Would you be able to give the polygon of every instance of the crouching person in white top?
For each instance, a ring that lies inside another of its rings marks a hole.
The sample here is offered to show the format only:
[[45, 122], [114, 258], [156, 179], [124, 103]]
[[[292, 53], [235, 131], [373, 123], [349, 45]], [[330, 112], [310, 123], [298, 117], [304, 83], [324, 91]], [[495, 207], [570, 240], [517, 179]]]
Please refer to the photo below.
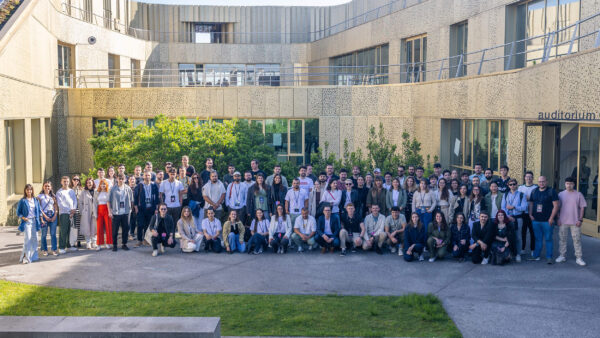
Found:
[[167, 205], [164, 203], [160, 203], [158, 209], [160, 213], [153, 215], [149, 225], [149, 229], [151, 232], [151, 242], [153, 249], [152, 256], [157, 256], [160, 248], [160, 253], [164, 253], [164, 247], [167, 246], [174, 248], [176, 244], [175, 237], [175, 225], [171, 216], [167, 214]]
[[308, 208], [304, 207], [301, 211], [301, 217], [297, 217], [294, 226], [294, 232], [292, 235], [292, 239], [295, 244], [298, 248], [298, 252], [304, 251], [303, 245], [305, 244], [308, 245], [308, 249], [311, 250], [315, 244], [316, 222], [315, 218], [313, 216], [309, 215]]
[[292, 232], [292, 228], [291, 219], [290, 215], [286, 214], [285, 210], [282, 204], [278, 204], [275, 214], [271, 218], [269, 230], [269, 242], [272, 248], [274, 253], [285, 254], [287, 250]]
[[203, 239], [203, 234], [197, 230], [192, 216], [191, 209], [185, 205], [182, 210], [181, 216], [177, 224], [178, 232], [181, 237], [181, 241], [180, 246], [182, 251], [187, 253], [200, 251], [200, 249]]
[[375, 247], [375, 251], [379, 254], [383, 254], [382, 247], [387, 237], [385, 230], [385, 223], [386, 217], [379, 213], [380, 209], [376, 203], [371, 206], [371, 213], [365, 218], [364, 222], [366, 231], [364, 236], [363, 243], [363, 250], [367, 251], [374, 247]]
[[215, 209], [211, 206], [206, 210], [206, 214], [207, 218], [202, 221], [202, 229], [204, 234], [205, 248], [207, 252], [211, 250], [216, 253], [220, 253], [222, 250], [221, 240], [219, 236], [222, 230], [221, 223], [219, 219], [215, 217]]

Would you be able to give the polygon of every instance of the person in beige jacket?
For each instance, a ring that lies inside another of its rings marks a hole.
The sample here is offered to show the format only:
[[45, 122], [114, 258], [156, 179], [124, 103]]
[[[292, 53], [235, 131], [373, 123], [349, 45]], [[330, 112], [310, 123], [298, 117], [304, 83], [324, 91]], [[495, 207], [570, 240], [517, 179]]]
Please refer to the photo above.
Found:
[[246, 245], [244, 241], [244, 237], [246, 229], [243, 224], [238, 218], [237, 210], [230, 210], [228, 220], [224, 223], [222, 231], [223, 239], [226, 250], [230, 254], [236, 251], [242, 253], [246, 251]]
[[91, 249], [96, 246], [97, 219], [96, 212], [96, 207], [94, 202], [95, 186], [93, 179], [89, 176], [85, 182], [84, 189], [78, 194], [78, 204], [80, 215], [80, 229], [81, 235], [83, 235], [85, 239], [87, 249]]
[[195, 252], [193, 251], [199, 252], [202, 244], [203, 239], [203, 235], [198, 231], [196, 227], [193, 219], [191, 209], [185, 205], [182, 210], [180, 219], [178, 220], [177, 225], [178, 232], [181, 237], [181, 241], [180, 246], [182, 251], [188, 253]]

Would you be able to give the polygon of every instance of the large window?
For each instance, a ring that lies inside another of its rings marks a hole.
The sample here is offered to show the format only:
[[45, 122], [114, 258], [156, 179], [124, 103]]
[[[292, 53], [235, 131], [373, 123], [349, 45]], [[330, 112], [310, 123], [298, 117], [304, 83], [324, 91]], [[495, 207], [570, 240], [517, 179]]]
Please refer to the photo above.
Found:
[[[562, 45], [551, 48], [547, 56], [551, 58], [568, 53], [571, 38], [575, 28], [563, 29], [576, 23], [580, 18], [580, 0], [533, 0], [521, 2], [515, 5], [507, 6], [506, 13], [506, 42], [510, 44], [505, 47], [505, 53], [510, 55], [512, 49], [512, 57], [505, 62], [505, 68], [510, 69], [533, 65], [541, 62], [544, 55], [544, 46], [549, 43]], [[576, 52], [578, 48], [578, 41], [575, 39], [571, 52]], [[564, 29], [551, 38], [542, 36], [548, 34]], [[511, 42], [529, 39], [524, 42], [511, 43]]]
[[72, 73], [73, 69], [71, 52], [72, 50], [71, 46], [66, 45], [62, 44], [58, 44], [58, 75], [58, 86], [63, 87], [72, 87]]
[[426, 80], [426, 73], [427, 39], [427, 35], [423, 34], [415, 37], [408, 38], [403, 41], [402, 63], [407, 65], [402, 70], [400, 77], [401, 82], [420, 82]]
[[109, 80], [109, 88], [116, 88], [120, 87], [120, 59], [119, 55], [109, 54], [108, 55]]
[[216, 86], [220, 87], [252, 85], [263, 86], [280, 86], [280, 64], [179, 64], [179, 70], [180, 86]]
[[216, 23], [194, 23], [194, 43], [219, 43], [223, 42], [223, 26], [226, 24]]
[[468, 23], [466, 21], [450, 26], [450, 64], [450, 72], [449, 74], [450, 78], [466, 76], [466, 65], [467, 60], [466, 58], [468, 38]]
[[388, 84], [389, 45], [385, 44], [380, 46], [357, 51], [347, 54], [330, 58], [331, 73], [333, 73], [330, 77], [330, 84], [335, 85], [350, 85], [373, 84]]
[[456, 120], [442, 119], [442, 126], [441, 151], [442, 156], [441, 161], [446, 166], [466, 170], [471, 170], [475, 164], [482, 164], [485, 168], [490, 167], [494, 172], [498, 173], [500, 166], [506, 164], [507, 154], [508, 121], [503, 120]]

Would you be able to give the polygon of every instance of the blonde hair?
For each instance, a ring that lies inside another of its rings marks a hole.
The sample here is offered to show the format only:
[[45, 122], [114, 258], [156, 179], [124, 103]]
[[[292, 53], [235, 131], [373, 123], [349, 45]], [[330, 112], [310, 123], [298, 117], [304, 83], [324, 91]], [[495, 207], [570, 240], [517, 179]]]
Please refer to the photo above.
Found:
[[[182, 208], [180, 219], [186, 222], [187, 223], [192, 223], [193, 222], [193, 218], [191, 209], [187, 206], [186, 206]], [[190, 211], [189, 212], [189, 216], [188, 217], [184, 216], [186, 210]]]

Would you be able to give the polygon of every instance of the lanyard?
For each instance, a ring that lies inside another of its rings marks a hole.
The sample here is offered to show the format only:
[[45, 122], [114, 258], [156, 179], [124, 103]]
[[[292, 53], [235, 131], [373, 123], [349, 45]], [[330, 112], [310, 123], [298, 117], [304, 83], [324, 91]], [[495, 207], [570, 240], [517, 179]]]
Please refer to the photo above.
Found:
[[425, 207], [424, 198], [425, 200], [425, 193], [419, 191], [419, 195], [421, 202], [421, 207]]
[[151, 184], [146, 185], [145, 183], [144, 186], [144, 187], [146, 198], [150, 199], [151, 197]]
[[299, 207], [299, 203], [298, 199], [299, 201], [300, 190], [297, 191], [297, 193], [294, 189], [292, 192], [292, 193], [294, 196], [294, 202], [295, 200], [294, 206]]
[[208, 224], [209, 228], [211, 231], [211, 235], [216, 233], [216, 220], [212, 223], [207, 219], [208, 220]]
[[174, 194], [175, 186], [174, 188], [175, 182], [176, 181], [171, 182], [167, 181], [169, 184], [171, 192], [171, 196], [172, 196], [176, 195]]

